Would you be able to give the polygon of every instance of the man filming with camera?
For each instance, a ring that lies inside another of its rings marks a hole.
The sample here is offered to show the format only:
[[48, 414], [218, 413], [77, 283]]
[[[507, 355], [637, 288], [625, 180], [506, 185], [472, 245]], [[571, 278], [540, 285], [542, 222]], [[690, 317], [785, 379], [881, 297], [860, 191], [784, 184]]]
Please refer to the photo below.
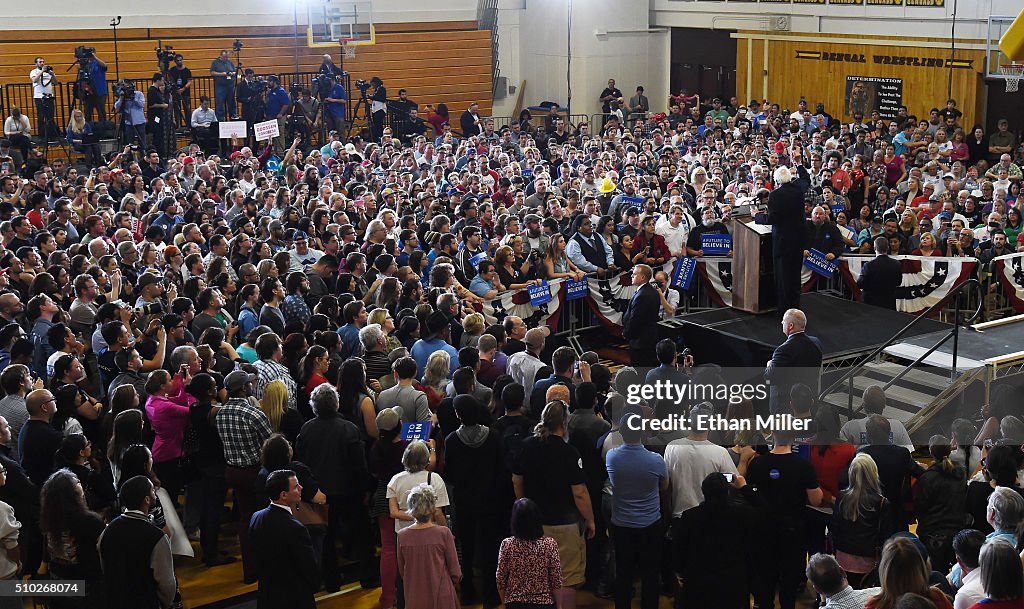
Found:
[[44, 57], [35, 57], [35, 67], [30, 73], [30, 78], [33, 84], [33, 96], [36, 107], [37, 132], [40, 137], [47, 140], [56, 134], [52, 133], [55, 107], [53, 85], [57, 82], [52, 66], [46, 65]]
[[278, 124], [279, 134], [274, 142], [278, 150], [283, 151], [287, 149], [285, 142], [288, 118], [291, 108], [291, 100], [287, 91], [280, 83], [279, 78], [275, 75], [267, 76], [268, 89], [266, 99], [266, 120], [276, 120]]
[[88, 85], [92, 93], [84, 95], [82, 100], [84, 113], [87, 121], [92, 121], [94, 110], [99, 121], [106, 121], [106, 102], [109, 91], [106, 78], [108, 65], [97, 57], [94, 48], [88, 47], [78, 47], [75, 52], [76, 56], [83, 70], [88, 73]]
[[[169, 82], [173, 89], [174, 97], [176, 104], [180, 105], [180, 116], [182, 120], [176, 121], [179, 125], [185, 123], [185, 118], [189, 117], [192, 113], [190, 93], [192, 84], [193, 77], [190, 69], [184, 65], [184, 59], [182, 54], [175, 54], [174, 59], [174, 65], [168, 69]], [[178, 112], [177, 106], [174, 112]]]
[[346, 115], [347, 105], [347, 93], [344, 86], [344, 79], [343, 74], [338, 74], [334, 76], [333, 86], [330, 89], [328, 95], [322, 100], [326, 103], [324, 115], [328, 125], [328, 130], [336, 130], [341, 137], [342, 143], [347, 141]]
[[239, 83], [237, 95], [238, 101], [241, 105], [242, 118], [247, 124], [250, 130], [254, 124], [263, 120], [265, 111], [263, 93], [266, 87], [266, 81], [256, 79], [254, 71], [250, 68], [246, 68], [243, 73], [243, 80]]
[[130, 144], [133, 137], [138, 137], [140, 149], [145, 150], [147, 146], [146, 129], [147, 122], [145, 114], [146, 98], [142, 92], [136, 90], [130, 81], [124, 80], [115, 84], [115, 93], [118, 97], [114, 105], [114, 110], [122, 112], [124, 128], [122, 134], [122, 139], [124, 143]]
[[168, 134], [168, 105], [165, 93], [165, 82], [162, 74], [154, 73], [152, 80], [152, 84], [147, 94], [148, 128], [154, 139], [154, 146], [162, 156], [167, 156], [169, 152], [167, 144]]

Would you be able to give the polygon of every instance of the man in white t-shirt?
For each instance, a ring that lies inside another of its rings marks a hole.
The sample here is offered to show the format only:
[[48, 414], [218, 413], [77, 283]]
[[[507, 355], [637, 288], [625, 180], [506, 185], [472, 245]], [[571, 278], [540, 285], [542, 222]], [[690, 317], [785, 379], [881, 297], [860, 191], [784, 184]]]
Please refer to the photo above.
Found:
[[52, 123], [54, 115], [54, 85], [57, 81], [52, 67], [46, 64], [44, 57], [35, 57], [35, 66], [30, 73], [30, 78], [33, 85], [33, 98], [36, 106], [37, 134], [42, 135], [46, 123]]
[[694, 220], [683, 209], [681, 205], [675, 204], [670, 208], [670, 213], [663, 217], [662, 221], [657, 224], [655, 233], [663, 237], [672, 257], [680, 257], [685, 255], [685, 245], [689, 232], [695, 225]]
[[697, 506], [703, 501], [702, 482], [710, 473], [719, 472], [736, 475], [737, 471], [727, 449], [708, 440], [708, 418], [714, 414], [713, 406], [709, 401], [695, 405], [689, 415], [689, 432], [687, 437], [672, 441], [666, 447], [664, 456], [671, 481], [672, 503], [672, 517], [679, 517], [684, 511]]
[[[960, 586], [956, 593], [953, 604], [955, 609], [966, 609], [986, 597], [981, 581], [980, 558], [980, 551], [986, 540], [985, 536], [982, 532], [972, 529], [966, 529], [957, 533], [954, 537], [952, 543], [957, 562], [960, 567]], [[951, 581], [951, 586], [955, 583]]]
[[[840, 431], [840, 436], [842, 440], [858, 446], [864, 446], [870, 444], [867, 438], [866, 426], [869, 416], [876, 414], [881, 416], [886, 404], [886, 397], [884, 391], [880, 385], [871, 385], [864, 390], [863, 397], [863, 409], [866, 416], [864, 418], [849, 420]], [[904, 447], [913, 453], [914, 447], [909, 434], [901, 421], [888, 417], [884, 417], [890, 422], [890, 438], [891, 444]]]

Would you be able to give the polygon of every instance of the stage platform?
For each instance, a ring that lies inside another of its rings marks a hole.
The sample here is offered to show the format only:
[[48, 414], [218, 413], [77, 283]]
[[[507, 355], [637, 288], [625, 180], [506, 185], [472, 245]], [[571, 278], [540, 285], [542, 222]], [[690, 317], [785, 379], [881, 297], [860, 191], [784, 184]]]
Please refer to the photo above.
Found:
[[[964, 372], [985, 366], [1003, 366], [1014, 360], [1024, 360], [1021, 339], [1024, 334], [1024, 315], [991, 323], [977, 325], [963, 330], [959, 333], [957, 350], [957, 372]], [[918, 358], [942, 338], [943, 331], [911, 337], [887, 348], [886, 354], [896, 357], [913, 360]], [[952, 358], [953, 344], [951, 338], [922, 362], [928, 365], [948, 370], [952, 369]]]
[[[684, 315], [660, 323], [668, 334], [681, 335], [698, 362], [714, 363], [728, 367], [763, 367], [776, 347], [784, 341], [780, 316], [774, 311], [757, 315], [731, 308], [722, 308]], [[825, 365], [865, 355], [876, 349], [917, 317], [821, 293], [809, 293], [801, 296], [800, 307], [808, 317], [807, 333], [818, 338], [821, 343]], [[925, 319], [907, 333], [908, 338], [949, 331], [951, 324]]]

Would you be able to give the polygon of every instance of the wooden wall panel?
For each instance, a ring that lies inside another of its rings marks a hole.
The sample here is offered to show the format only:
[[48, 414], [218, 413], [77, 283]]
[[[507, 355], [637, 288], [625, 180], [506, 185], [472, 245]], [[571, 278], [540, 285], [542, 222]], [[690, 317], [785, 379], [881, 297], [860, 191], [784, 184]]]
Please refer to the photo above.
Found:
[[[478, 102], [484, 115], [491, 112], [491, 44], [489, 31], [477, 29], [473, 21], [422, 23], [392, 23], [377, 27], [376, 45], [356, 47], [356, 58], [345, 60], [344, 65], [354, 81], [378, 75], [384, 80], [390, 96], [397, 97], [398, 88], [408, 88], [410, 97], [421, 104], [446, 102], [456, 118], [473, 100]], [[338, 63], [339, 48], [311, 48], [307, 46], [305, 31], [300, 29], [297, 40], [290, 25], [240, 28], [135, 28], [119, 30], [120, 77], [125, 78], [149, 78], [157, 68], [154, 50], [159, 40], [186, 56], [186, 64], [196, 76], [208, 76], [210, 64], [222, 48], [230, 49], [233, 39], [241, 39], [245, 46], [242, 52], [243, 64], [265, 74], [294, 72], [296, 53], [300, 72], [317, 71], [323, 52], [331, 53]], [[53, 32], [0, 31], [0, 87], [9, 83], [26, 83], [36, 55], [43, 55], [54, 68], [62, 83], [74, 78], [74, 71], [65, 73], [65, 68], [73, 62], [73, 48], [80, 44], [97, 47], [97, 53], [109, 64], [108, 79], [115, 77], [112, 35], [109, 30], [69, 30]], [[32, 119], [34, 108], [22, 108]]]
[[[924, 39], [906, 39], [906, 46], [873, 44], [866, 36], [863, 43], [834, 42], [823, 38], [810, 40], [740, 39], [737, 52], [738, 73], [742, 69], [744, 76], [737, 81], [741, 100], [766, 97], [769, 101], [794, 110], [800, 98], [805, 97], [811, 106], [820, 101], [825, 104], [827, 112], [838, 118], [843, 112], [847, 76], [861, 76], [903, 79], [903, 101], [910, 113], [920, 117], [927, 117], [930, 108], [944, 106], [949, 94], [949, 49], [915, 46], [932, 40]], [[976, 119], [980, 92], [985, 84], [979, 75], [984, 69], [984, 51], [968, 49], [956, 51], [957, 66], [952, 69], [952, 93], [965, 117], [961, 123], [972, 124]], [[766, 94], [762, 92], [763, 69], [768, 69], [768, 85]], [[746, 67], [748, 56], [745, 43], [752, 44], [751, 65]], [[765, 43], [768, 47], [768, 66], [763, 65], [763, 50]], [[751, 86], [748, 91], [745, 75], [748, 69], [751, 74]]]

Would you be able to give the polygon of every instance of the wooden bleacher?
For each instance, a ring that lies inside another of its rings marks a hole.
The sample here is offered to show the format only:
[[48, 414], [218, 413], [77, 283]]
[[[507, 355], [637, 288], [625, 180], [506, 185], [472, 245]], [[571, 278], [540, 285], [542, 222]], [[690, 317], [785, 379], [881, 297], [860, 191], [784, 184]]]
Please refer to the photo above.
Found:
[[[491, 111], [491, 40], [489, 31], [477, 29], [474, 21], [376, 24], [376, 45], [356, 47], [357, 57], [343, 61], [353, 81], [379, 76], [384, 82], [390, 97], [396, 98], [398, 89], [407, 88], [410, 97], [421, 105], [447, 103], [454, 122], [473, 100], [479, 103], [482, 116]], [[157, 68], [155, 49], [158, 43], [174, 46], [174, 51], [185, 55], [185, 64], [197, 76], [208, 76], [209, 65], [222, 49], [229, 49], [236, 38], [243, 42], [242, 63], [262, 74], [295, 72], [295, 57], [297, 53], [299, 73], [318, 70], [323, 52], [330, 53], [339, 64], [340, 48], [309, 48], [304, 29], [295, 39], [291, 25], [238, 28], [125, 28], [118, 31], [120, 78], [151, 78]], [[62, 83], [75, 79], [75, 70], [64, 71], [74, 60], [73, 49], [80, 44], [96, 47], [98, 56], [108, 64], [108, 80], [115, 79], [113, 41], [110, 29], [53, 31], [0, 31], [0, 87], [12, 83], [27, 83], [35, 56], [43, 55]], [[34, 107], [21, 107], [35, 124]]]

